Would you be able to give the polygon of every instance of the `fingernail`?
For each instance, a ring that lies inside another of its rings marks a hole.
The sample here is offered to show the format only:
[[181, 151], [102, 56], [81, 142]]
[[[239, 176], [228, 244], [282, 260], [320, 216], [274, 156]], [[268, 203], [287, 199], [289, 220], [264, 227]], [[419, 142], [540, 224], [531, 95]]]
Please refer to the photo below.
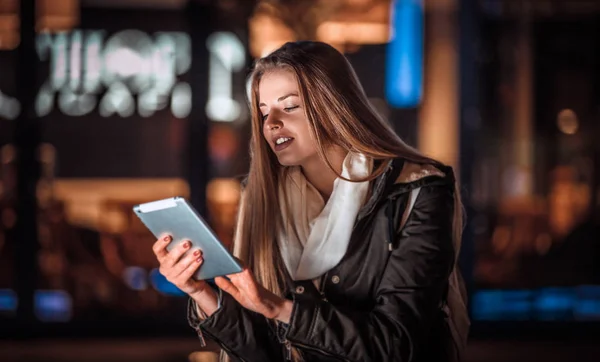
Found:
[[200, 257], [196, 259], [196, 262], [200, 263], [202, 261], [202, 257]]
[[200, 250], [196, 250], [193, 254], [196, 256], [200, 255]]
[[169, 236], [165, 236], [163, 240], [167, 242], [171, 240], [171, 237]]
[[185, 243], [184, 241], [183, 247], [186, 249], [190, 247], [191, 245], [192, 244], [188, 241], [186, 241]]

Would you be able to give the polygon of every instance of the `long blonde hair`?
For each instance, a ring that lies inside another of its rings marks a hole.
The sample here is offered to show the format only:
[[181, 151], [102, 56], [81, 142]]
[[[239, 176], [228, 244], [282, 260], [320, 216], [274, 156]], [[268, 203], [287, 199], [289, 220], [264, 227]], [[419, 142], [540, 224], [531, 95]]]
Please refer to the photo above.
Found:
[[[277, 194], [281, 166], [263, 136], [263, 123], [259, 105], [258, 89], [262, 76], [271, 71], [279, 69], [291, 70], [297, 79], [300, 96], [303, 102], [312, 135], [316, 141], [318, 153], [330, 168], [334, 169], [324, 153], [328, 146], [335, 144], [347, 151], [361, 153], [376, 160], [389, 160], [400, 157], [412, 162], [423, 164], [440, 164], [404, 143], [387, 122], [380, 118], [371, 106], [351, 65], [343, 55], [330, 45], [319, 42], [304, 41], [287, 43], [269, 55], [256, 61], [251, 77], [250, 105], [252, 126], [250, 146], [251, 161], [247, 181], [242, 196], [234, 240], [234, 254], [245, 262], [260, 284], [278, 296], [284, 293], [284, 266], [277, 243], [276, 236], [281, 220]], [[458, 188], [455, 193], [454, 224], [454, 241], [458, 251], [462, 230], [462, 210]], [[374, 179], [383, 173], [388, 163], [382, 161], [369, 179]]]

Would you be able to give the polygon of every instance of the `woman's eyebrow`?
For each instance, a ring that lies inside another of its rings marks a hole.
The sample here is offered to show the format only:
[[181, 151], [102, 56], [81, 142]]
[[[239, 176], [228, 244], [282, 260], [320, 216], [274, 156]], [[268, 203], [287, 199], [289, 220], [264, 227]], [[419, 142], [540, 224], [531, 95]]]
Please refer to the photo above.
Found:
[[[283, 96], [278, 98], [277, 101], [278, 102], [280, 102], [290, 97], [295, 96], [296, 96], [297, 98], [298, 94], [294, 92], [290, 93], [289, 93]], [[266, 104], [264, 103], [260, 103], [259, 106], [260, 107], [266, 106]]]

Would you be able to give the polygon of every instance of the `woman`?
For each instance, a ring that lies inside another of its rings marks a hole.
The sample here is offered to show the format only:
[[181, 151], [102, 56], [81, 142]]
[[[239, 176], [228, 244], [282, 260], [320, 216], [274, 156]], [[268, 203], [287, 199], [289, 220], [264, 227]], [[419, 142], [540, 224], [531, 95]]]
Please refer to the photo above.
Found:
[[250, 170], [243, 191], [235, 237], [234, 254], [247, 265], [242, 273], [215, 279], [217, 289], [190, 278], [203, 261], [200, 251], [186, 253], [189, 243], [166, 253], [169, 236], [156, 242], [154, 249], [161, 264], [161, 271], [171, 282], [190, 295], [189, 321], [201, 338], [207, 337], [217, 342], [233, 361], [449, 361], [457, 358], [450, 334], [453, 324], [448, 322], [448, 303], [456, 299], [455, 283], [451, 283], [462, 227], [460, 200], [452, 170], [408, 147], [372, 109], [352, 68], [343, 55], [327, 44], [315, 42], [298, 42], [286, 44], [268, 56], [257, 61], [251, 76], [252, 137]]

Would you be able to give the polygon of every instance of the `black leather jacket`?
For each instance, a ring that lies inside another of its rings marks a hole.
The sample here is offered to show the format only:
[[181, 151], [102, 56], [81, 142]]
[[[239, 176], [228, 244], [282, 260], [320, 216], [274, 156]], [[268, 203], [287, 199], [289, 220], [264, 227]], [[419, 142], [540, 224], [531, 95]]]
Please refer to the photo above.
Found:
[[[287, 357], [286, 347], [290, 344], [298, 349], [305, 361], [434, 361], [441, 362], [448, 361], [447, 347], [451, 340], [441, 308], [447, 292], [448, 279], [453, 267], [455, 253], [452, 241], [454, 178], [450, 167], [437, 166], [445, 175], [440, 175], [422, 168], [413, 173], [417, 165], [406, 162], [413, 171], [407, 173], [404, 160], [398, 159], [390, 163], [388, 170], [373, 182], [371, 196], [359, 213], [347, 252], [341, 262], [323, 276], [318, 291], [311, 281], [294, 282], [288, 279], [288, 296], [295, 301], [289, 326], [278, 334], [272, 323], [260, 315], [245, 309], [226, 293], [222, 293], [221, 308], [207, 319], [199, 320], [192, 302], [188, 314], [190, 324], [200, 335], [214, 340], [236, 361], [256, 362], [285, 361]], [[403, 212], [406, 207], [410, 191], [417, 187], [422, 187], [404, 228], [397, 232]]]

